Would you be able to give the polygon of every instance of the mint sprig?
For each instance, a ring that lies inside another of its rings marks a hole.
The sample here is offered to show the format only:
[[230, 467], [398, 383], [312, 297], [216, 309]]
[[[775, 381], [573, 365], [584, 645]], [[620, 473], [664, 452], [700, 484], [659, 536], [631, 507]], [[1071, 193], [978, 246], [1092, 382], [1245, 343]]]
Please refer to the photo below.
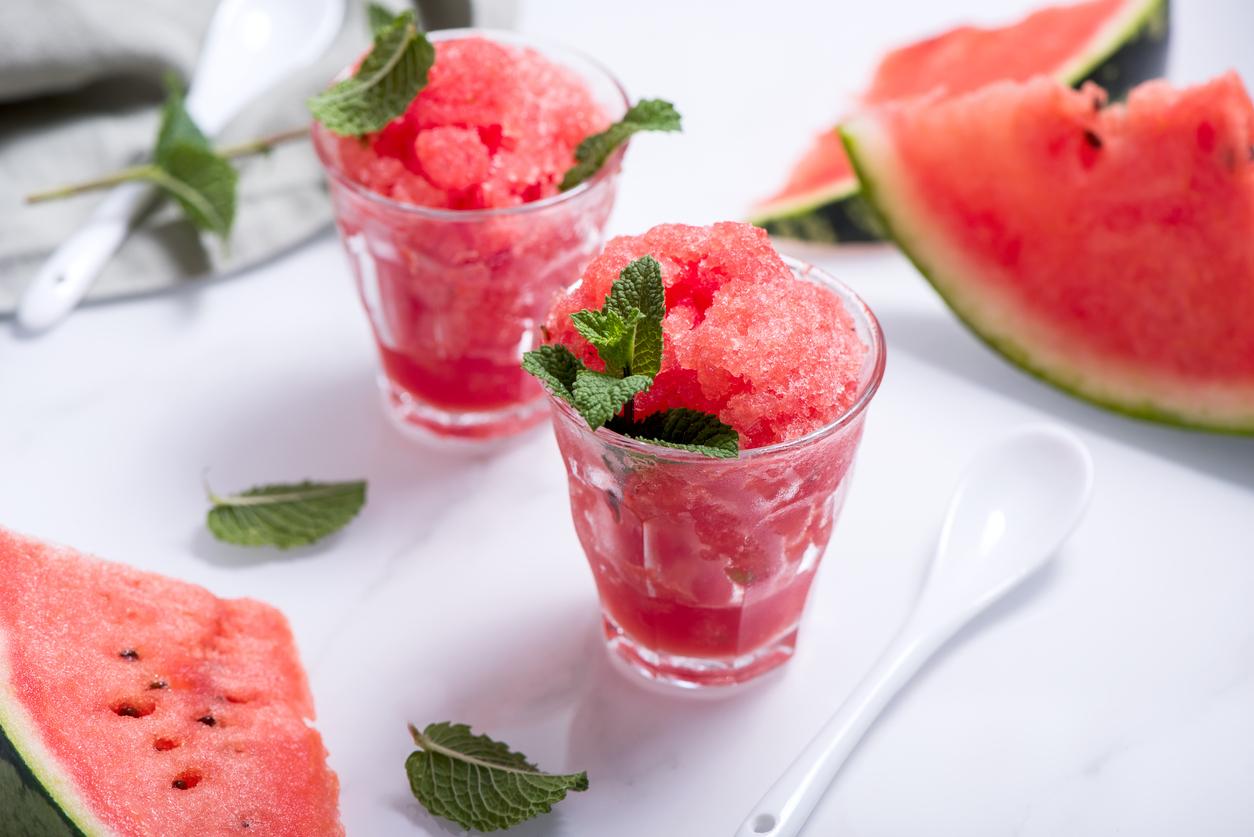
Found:
[[282, 549], [312, 544], [344, 527], [358, 514], [366, 501], [366, 481], [324, 482], [303, 481], [299, 483], [258, 486], [233, 495], [220, 496], [207, 489], [212, 506], [207, 516], [207, 527], [218, 540], [242, 546], [274, 546]]
[[[405, 111], [427, 82], [428, 73], [435, 59], [434, 47], [415, 23], [413, 12], [405, 10], [375, 32], [373, 47], [353, 75], [308, 100], [307, 104], [314, 117], [327, 129], [340, 136], [359, 136], [380, 130]], [[382, 20], [372, 15], [372, 26]]]
[[366, 6], [367, 23], [372, 36], [377, 36], [395, 21], [397, 15], [391, 10], [378, 2], [369, 2]]
[[[676, 408], [654, 413], [634, 422], [626, 428], [626, 434], [645, 442], [656, 445], [695, 452], [718, 458], [737, 458], [739, 451], [739, 439], [736, 431], [711, 414], [685, 408]], [[618, 430], [615, 420], [609, 423], [610, 429]]]
[[565, 191], [575, 187], [596, 173], [616, 149], [636, 133], [644, 131], [676, 132], [682, 129], [680, 115], [671, 103], [660, 99], [644, 99], [632, 106], [622, 118], [604, 131], [585, 138], [576, 148], [574, 153], [576, 164], [566, 172], [560, 185], [560, 190]]
[[649, 389], [661, 367], [666, 296], [659, 262], [647, 254], [627, 265], [613, 284], [600, 310], [583, 309], [570, 315], [575, 328], [596, 350], [606, 370], [591, 370], [563, 344], [548, 344], [523, 355], [522, 368], [540, 380], [553, 395], [572, 405], [594, 431], [603, 425], [616, 432], [656, 445], [690, 451], [717, 458], [735, 458], [739, 452], [739, 434], [714, 415], [684, 408], [668, 410], [636, 420], [634, 416], [634, 396]]
[[510, 750], [509, 746], [484, 735], [474, 735], [468, 725], [443, 722], [428, 725], [422, 732], [412, 725], [408, 729], [418, 749], [407, 757], [405, 767], [413, 796], [432, 814], [452, 821], [464, 828], [484, 832], [510, 828], [549, 811], [571, 791], [586, 791], [589, 785], [586, 773], [554, 774], [542, 772], [522, 754]]

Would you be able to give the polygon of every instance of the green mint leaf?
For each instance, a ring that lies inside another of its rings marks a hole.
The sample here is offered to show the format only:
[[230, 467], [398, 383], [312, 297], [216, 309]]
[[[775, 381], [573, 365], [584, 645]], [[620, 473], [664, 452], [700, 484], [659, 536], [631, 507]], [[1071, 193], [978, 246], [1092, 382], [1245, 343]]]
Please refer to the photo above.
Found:
[[413, 796], [432, 814], [453, 821], [463, 828], [484, 832], [507, 829], [547, 812], [570, 791], [586, 791], [589, 785], [586, 773], [552, 774], [542, 772], [520, 753], [513, 752], [507, 745], [483, 735], [474, 735], [468, 725], [443, 722], [429, 725], [421, 732], [411, 724], [409, 731], [419, 749], [408, 755], [405, 766]]
[[572, 388], [575, 408], [585, 419], [593, 430], [604, 425], [617, 414], [635, 395], [648, 389], [653, 381], [652, 376], [634, 375], [623, 378], [582, 368], [578, 373]]
[[238, 173], [231, 163], [207, 148], [200, 148], [190, 144], [177, 144], [166, 150], [146, 178], [163, 190], [177, 202], [188, 219], [197, 227], [226, 239], [229, 235], [235, 216]]
[[656, 375], [660, 371], [663, 347], [663, 321], [665, 314], [665, 296], [660, 264], [651, 256], [644, 256], [627, 265], [612, 286], [604, 308], [617, 313], [626, 321], [637, 311], [640, 316], [635, 330], [633, 351], [629, 365], [632, 374]]
[[566, 346], [559, 344], [550, 345], [546, 344], [524, 354], [521, 367], [542, 382], [553, 395], [575, 405], [573, 388], [578, 372], [584, 368], [584, 364]]
[[367, 22], [372, 35], [377, 36], [394, 22], [396, 15], [392, 10], [377, 2], [371, 2], [366, 5]]
[[187, 219], [198, 228], [228, 238], [233, 222], [236, 206], [237, 171], [227, 159], [213, 151], [208, 140], [187, 111], [181, 90], [176, 79], [167, 80], [168, 93], [163, 108], [151, 165], [140, 168], [140, 176], [158, 186], [178, 203]]
[[417, 28], [411, 10], [399, 14], [385, 27], [375, 34], [373, 48], [352, 76], [307, 101], [308, 106], [314, 117], [327, 129], [341, 136], [358, 136], [380, 130], [406, 110], [416, 95], [426, 84], [429, 70], [435, 59], [434, 49], [424, 33]]
[[635, 422], [616, 422], [610, 427], [615, 431], [651, 444], [694, 452], [716, 458], [736, 458], [739, 453], [739, 438], [736, 430], [720, 421], [715, 415], [685, 408], [676, 408], [655, 413]]
[[209, 529], [217, 539], [242, 546], [275, 546], [281, 548], [309, 545], [341, 529], [357, 515], [366, 500], [366, 481], [327, 483], [305, 481], [293, 484], [277, 484], [255, 487], [241, 493], [224, 497], [208, 492], [213, 506], [208, 514], [207, 523]]
[[567, 171], [560, 185], [561, 191], [566, 191], [585, 181], [597, 172], [616, 149], [635, 133], [643, 131], [658, 131], [673, 132], [681, 130], [681, 117], [670, 102], [658, 99], [645, 99], [630, 108], [621, 120], [600, 133], [585, 138], [573, 152], [577, 163]]
[[209, 141], [186, 110], [185, 101], [180, 82], [174, 75], [170, 73], [165, 80], [167, 96], [162, 108], [161, 117], [153, 158], [160, 164], [173, 148], [188, 145], [207, 150], [211, 148]]
[[636, 309], [630, 309], [625, 316], [614, 310], [599, 311], [585, 310], [573, 313], [571, 319], [578, 332], [595, 347], [606, 368], [608, 374], [621, 378], [632, 369], [636, 343], [637, 325], [644, 315]]

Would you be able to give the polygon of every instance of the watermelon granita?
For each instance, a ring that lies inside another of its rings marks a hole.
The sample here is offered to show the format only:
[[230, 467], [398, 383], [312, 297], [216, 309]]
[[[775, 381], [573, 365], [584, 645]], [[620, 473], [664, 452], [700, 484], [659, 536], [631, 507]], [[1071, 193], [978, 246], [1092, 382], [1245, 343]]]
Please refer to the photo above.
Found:
[[592, 369], [604, 368], [598, 355], [571, 325], [570, 313], [600, 306], [622, 268], [648, 254], [661, 264], [665, 294], [662, 365], [650, 388], [633, 399], [635, 419], [678, 406], [715, 414], [741, 436], [741, 453], [738, 459], [719, 459], [652, 445], [602, 428], [594, 432], [566, 402], [553, 398], [556, 436], [567, 466], [574, 524], [597, 581], [610, 647], [638, 671], [655, 680], [692, 687], [740, 683], [783, 663], [791, 656], [804, 603], [842, 502], [868, 405], [883, 372], [882, 336], [872, 314], [850, 291], [818, 270], [781, 259], [761, 229], [733, 222], [707, 227], [661, 225], [640, 236], [614, 238], [585, 271], [582, 281], [557, 301], [546, 327], [550, 340], [566, 345]]
[[310, 724], [315, 709], [286, 619], [274, 608], [249, 600], [220, 600], [200, 587], [99, 560], [0, 529], [0, 738], [0, 834], [21, 837], [85, 834], [116, 837], [250, 835], [297, 837], [344, 834], [338, 813], [338, 780], [327, 766], [324, 744]]
[[519, 368], [520, 355], [534, 344], [536, 331], [556, 292], [572, 283], [600, 245], [615, 193], [621, 150], [589, 181], [560, 193], [560, 180], [574, 162], [573, 151], [586, 136], [603, 130], [626, 110], [625, 95], [617, 82], [598, 66], [571, 53], [546, 46], [541, 52], [514, 34], [451, 30], [429, 34], [436, 55], [427, 83], [405, 113], [374, 135], [342, 138], [315, 124], [315, 146], [328, 172], [337, 221], [382, 357], [381, 384], [392, 415], [405, 426], [444, 436], [486, 438], [511, 434], [538, 423], [544, 416], [543, 390]]
[[[1169, 0], [1089, 0], [1042, 8], [1011, 24], [990, 29], [964, 25], [891, 51], [880, 61], [859, 103], [867, 107], [941, 91], [948, 95], [959, 95], [1001, 80], [1023, 80], [1044, 74], [1077, 86], [1088, 80], [1099, 80], [1117, 97], [1139, 81], [1160, 76], [1165, 68], [1169, 31]], [[880, 238], [882, 233], [859, 193], [858, 181], [835, 128], [822, 133], [794, 167], [783, 189], [757, 206], [753, 221], [776, 235], [820, 241], [853, 241]]]

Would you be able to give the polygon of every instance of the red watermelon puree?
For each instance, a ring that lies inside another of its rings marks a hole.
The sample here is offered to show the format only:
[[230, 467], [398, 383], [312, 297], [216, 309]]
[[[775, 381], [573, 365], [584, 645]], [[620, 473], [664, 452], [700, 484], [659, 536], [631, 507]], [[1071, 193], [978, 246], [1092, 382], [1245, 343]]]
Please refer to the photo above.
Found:
[[602, 429], [592, 433], [579, 415], [554, 398], [556, 438], [567, 465], [573, 520], [597, 582], [610, 648], [646, 677], [689, 688], [745, 682], [790, 658], [808, 591], [843, 501], [867, 406], [883, 373], [882, 337], [873, 315], [851, 291], [817, 269], [779, 257], [763, 230], [735, 222], [707, 227], [661, 225], [640, 236], [615, 238], [587, 269], [580, 284], [558, 300], [548, 324], [552, 340], [570, 346], [589, 366], [600, 368], [599, 357], [570, 324], [570, 312], [599, 307], [623, 266], [649, 254], [661, 263], [666, 294], [663, 365], [651, 389], [634, 401], [637, 416], [680, 406], [715, 413], [740, 433], [742, 450], [738, 460], [721, 460], [645, 444]]
[[552, 47], [536, 48], [515, 34], [450, 29], [430, 35], [437, 53], [427, 84], [405, 113], [376, 134], [363, 138], [339, 137], [315, 125], [315, 145], [329, 175], [337, 221], [380, 351], [384, 373], [380, 381], [390, 413], [404, 427], [444, 436], [486, 438], [510, 435], [540, 422], [544, 415], [543, 391], [519, 366], [522, 353], [535, 345], [537, 329], [557, 292], [572, 283], [599, 247], [615, 195], [618, 155], [587, 183], [559, 194], [558, 183], [573, 163], [573, 149], [588, 135], [602, 130], [626, 110], [625, 94], [613, 78], [588, 60]]

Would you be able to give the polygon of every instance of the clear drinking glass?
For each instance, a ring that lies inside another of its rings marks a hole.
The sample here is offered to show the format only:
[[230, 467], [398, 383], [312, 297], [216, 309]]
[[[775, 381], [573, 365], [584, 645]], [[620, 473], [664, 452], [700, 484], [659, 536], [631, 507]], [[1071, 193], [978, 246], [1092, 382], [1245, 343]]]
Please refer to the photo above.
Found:
[[[485, 439], [511, 435], [541, 422], [546, 412], [543, 388], [520, 368], [521, 355], [537, 343], [537, 333], [556, 294], [576, 280], [603, 242], [605, 224], [614, 202], [622, 149], [590, 180], [555, 196], [508, 208], [472, 210], [437, 209], [394, 201], [352, 180], [341, 168], [337, 139], [316, 123], [312, 129], [315, 148], [328, 176], [335, 217], [381, 355], [382, 369], [379, 380], [387, 411], [403, 428], [434, 436]], [[604, 68], [577, 53], [505, 31], [466, 29], [430, 33], [431, 41], [477, 37], [533, 49], [581, 77], [610, 119], [618, 120], [629, 106], [623, 88]]]
[[801, 438], [742, 452], [737, 460], [721, 460], [649, 445], [602, 428], [592, 432], [580, 415], [560, 399], [551, 399], [557, 441], [567, 467], [573, 521], [597, 583], [607, 641], [612, 652], [649, 679], [692, 688], [742, 683], [782, 664], [791, 657], [808, 591], [842, 505], [868, 406], [882, 378], [885, 354], [881, 330], [873, 314], [853, 292], [820, 270], [786, 259], [796, 277], [828, 287], [840, 297], [868, 350], [852, 407], [829, 424]]

